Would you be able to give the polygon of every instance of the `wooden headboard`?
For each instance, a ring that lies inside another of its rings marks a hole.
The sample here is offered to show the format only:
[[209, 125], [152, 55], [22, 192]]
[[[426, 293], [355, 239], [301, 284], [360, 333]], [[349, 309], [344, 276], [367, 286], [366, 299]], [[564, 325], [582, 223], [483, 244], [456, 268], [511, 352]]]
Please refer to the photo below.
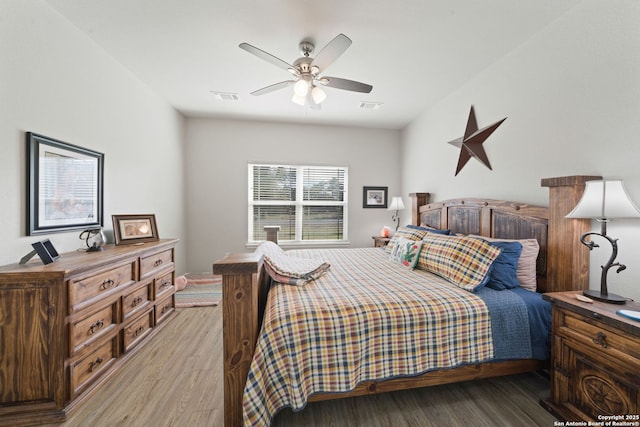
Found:
[[517, 203], [486, 199], [457, 199], [447, 200], [437, 203], [429, 203], [430, 193], [412, 193], [412, 224], [424, 223], [440, 229], [450, 229], [456, 232], [502, 238], [522, 238], [535, 237], [540, 245], [540, 253], [537, 265], [539, 292], [553, 292], [589, 289], [589, 250], [580, 244], [580, 236], [591, 229], [591, 219], [570, 219], [564, 218], [575, 206], [581, 198], [587, 181], [603, 179], [599, 176], [574, 175], [541, 179], [541, 186], [549, 189], [548, 208]]
[[[416, 209], [412, 216], [412, 222], [416, 225], [423, 225], [439, 229], [448, 229], [455, 233], [478, 235], [487, 237], [507, 239], [528, 239], [535, 238], [538, 242], [540, 249], [536, 265], [538, 290], [546, 291], [548, 243], [548, 229], [549, 209], [545, 207], [491, 199], [469, 198], [460, 198], [447, 200], [436, 203], [425, 203], [429, 197], [427, 193], [411, 193], [412, 205]], [[412, 200], [421, 198], [414, 204]]]

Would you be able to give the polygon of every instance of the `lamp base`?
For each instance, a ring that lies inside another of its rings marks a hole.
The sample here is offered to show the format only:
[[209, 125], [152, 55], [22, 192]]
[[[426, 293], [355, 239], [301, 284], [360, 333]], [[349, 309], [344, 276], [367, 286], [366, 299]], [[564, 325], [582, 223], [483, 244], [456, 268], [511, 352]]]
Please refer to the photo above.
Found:
[[621, 305], [626, 303], [627, 299], [624, 297], [614, 294], [609, 293], [605, 294], [599, 291], [593, 290], [586, 290], [582, 292], [587, 297], [603, 302], [613, 304], [619, 304]]

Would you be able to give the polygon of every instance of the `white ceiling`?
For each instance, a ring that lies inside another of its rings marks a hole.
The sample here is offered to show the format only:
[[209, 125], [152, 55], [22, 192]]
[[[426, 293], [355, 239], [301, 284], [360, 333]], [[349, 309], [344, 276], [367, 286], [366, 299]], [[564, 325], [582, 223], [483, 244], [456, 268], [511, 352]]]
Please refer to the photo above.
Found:
[[[114, 58], [186, 116], [219, 117], [318, 123], [400, 129], [422, 112], [524, 42], [576, 4], [577, 0], [353, 0], [46, 0], [51, 5]], [[327, 70], [327, 75], [359, 81], [373, 85], [372, 93], [366, 94], [326, 88], [327, 98], [318, 112], [291, 103], [292, 88], [287, 88], [257, 97], [249, 94], [254, 90], [291, 78], [289, 73], [238, 48], [240, 42], [247, 42], [291, 64], [299, 55], [298, 44], [303, 39], [311, 39], [316, 45], [315, 54], [340, 32], [346, 34], [354, 43]], [[240, 101], [219, 101], [210, 91], [237, 93]], [[361, 101], [385, 103], [380, 110], [367, 110], [359, 108]]]

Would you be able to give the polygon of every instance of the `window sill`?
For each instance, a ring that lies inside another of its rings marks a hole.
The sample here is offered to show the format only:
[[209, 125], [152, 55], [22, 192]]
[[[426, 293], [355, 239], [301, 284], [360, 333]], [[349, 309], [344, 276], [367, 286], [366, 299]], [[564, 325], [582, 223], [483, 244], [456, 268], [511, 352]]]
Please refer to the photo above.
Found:
[[[289, 241], [282, 241], [277, 244], [283, 249], [307, 249], [330, 248], [339, 248], [350, 247], [351, 245], [349, 241], [342, 241], [338, 242], [330, 241], [303, 242]], [[263, 242], [246, 242], [246, 248], [254, 250]]]

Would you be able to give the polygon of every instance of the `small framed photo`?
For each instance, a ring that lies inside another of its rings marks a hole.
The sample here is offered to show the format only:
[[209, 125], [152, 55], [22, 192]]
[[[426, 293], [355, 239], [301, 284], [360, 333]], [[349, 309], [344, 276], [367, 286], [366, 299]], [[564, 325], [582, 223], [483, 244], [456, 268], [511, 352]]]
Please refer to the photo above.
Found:
[[154, 214], [133, 214], [131, 215], [112, 215], [115, 243], [117, 245], [135, 244], [155, 241], [159, 240], [155, 216]]
[[376, 187], [364, 186], [363, 189], [363, 208], [387, 208], [388, 187]]

